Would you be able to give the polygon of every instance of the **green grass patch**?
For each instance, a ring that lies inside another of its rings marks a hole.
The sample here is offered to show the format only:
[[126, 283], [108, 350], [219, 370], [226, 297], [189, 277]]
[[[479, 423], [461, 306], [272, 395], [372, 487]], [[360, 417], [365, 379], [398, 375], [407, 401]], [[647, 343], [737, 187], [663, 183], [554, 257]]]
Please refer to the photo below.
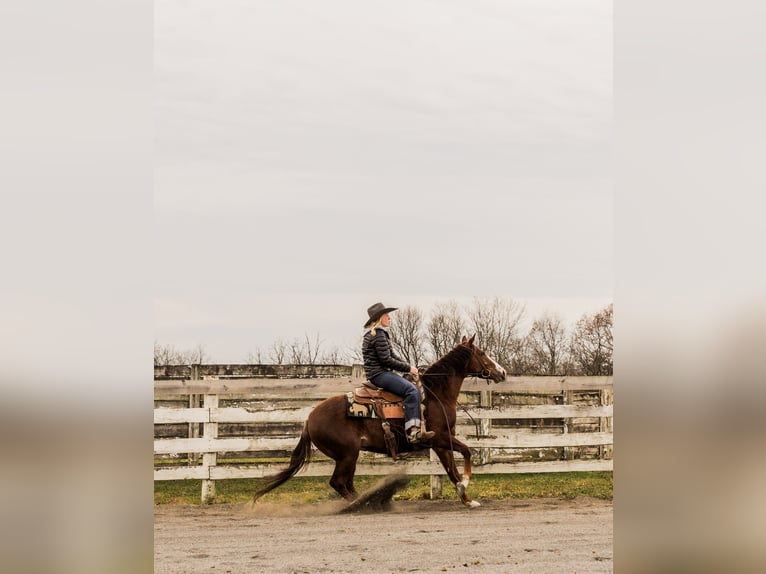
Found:
[[[509, 499], [554, 498], [573, 499], [579, 497], [591, 497], [609, 500], [613, 499], [613, 471], [593, 472], [540, 473], [497, 475], [474, 475], [468, 490], [470, 496], [477, 499]], [[329, 477], [302, 477], [298, 475], [260, 499], [265, 502], [276, 503], [308, 503], [335, 500], [340, 498], [328, 484]], [[201, 490], [201, 480], [154, 481], [154, 504], [200, 504]], [[259, 479], [229, 479], [216, 481], [216, 503], [228, 503], [233, 504], [249, 502], [259, 483]], [[395, 495], [394, 500], [415, 500], [428, 499], [430, 494], [430, 480], [428, 476], [411, 476], [409, 485]], [[382, 477], [360, 476], [354, 481], [360, 493]], [[457, 499], [454, 487], [445, 476], [443, 480], [443, 499]]]

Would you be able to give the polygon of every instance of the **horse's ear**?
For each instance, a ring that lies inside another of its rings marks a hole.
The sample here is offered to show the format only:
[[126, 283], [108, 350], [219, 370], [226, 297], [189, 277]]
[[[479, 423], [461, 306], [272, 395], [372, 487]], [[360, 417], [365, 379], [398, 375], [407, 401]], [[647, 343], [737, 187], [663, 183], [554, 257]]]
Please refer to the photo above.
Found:
[[464, 334], [461, 341], [461, 344], [465, 344], [467, 341], [468, 340], [466, 336]]
[[468, 341], [469, 346], [473, 345], [474, 340], [476, 335], [474, 334]]

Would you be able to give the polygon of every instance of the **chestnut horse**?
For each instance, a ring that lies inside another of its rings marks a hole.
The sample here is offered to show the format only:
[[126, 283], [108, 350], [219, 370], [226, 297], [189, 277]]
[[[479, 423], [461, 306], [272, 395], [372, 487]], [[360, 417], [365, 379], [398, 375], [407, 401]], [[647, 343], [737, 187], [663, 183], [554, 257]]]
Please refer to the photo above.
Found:
[[[505, 379], [506, 371], [476, 345], [473, 336], [469, 339], [465, 337], [449, 352], [426, 369], [420, 376], [427, 400], [424, 416], [427, 429], [437, 433], [429, 442], [413, 446], [405, 438], [402, 419], [388, 419], [396, 438], [396, 448], [399, 453], [428, 448], [434, 450], [455, 487], [461, 501], [471, 508], [479, 505], [465, 494], [472, 472], [470, 448], [454, 436], [458, 395], [465, 377], [472, 376], [499, 382]], [[329, 483], [345, 500], [352, 501], [358, 496], [354, 486], [354, 477], [360, 450], [388, 454], [380, 419], [347, 417], [347, 396], [339, 395], [324, 400], [313, 409], [304, 426], [299, 442], [292, 453], [289, 465], [285, 470], [264, 479], [264, 484], [254, 495], [254, 501], [289, 480], [310, 460], [312, 443], [323, 453], [335, 461], [335, 468]], [[454, 457], [454, 450], [463, 456], [463, 475], [461, 479]]]

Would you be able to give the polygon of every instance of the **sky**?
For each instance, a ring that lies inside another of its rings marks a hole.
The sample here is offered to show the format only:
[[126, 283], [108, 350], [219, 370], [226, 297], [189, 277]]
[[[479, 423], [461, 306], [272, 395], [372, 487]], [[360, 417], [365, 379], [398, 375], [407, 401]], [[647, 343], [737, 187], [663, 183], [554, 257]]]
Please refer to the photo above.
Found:
[[394, 307], [415, 306], [427, 314], [434, 304], [500, 297], [524, 304], [529, 320], [545, 312], [558, 314], [568, 325], [612, 302], [614, 251], [612, 152], [612, 5], [606, 1], [346, 1], [160, 0], [155, 3], [154, 341], [183, 349], [203, 345], [211, 362], [236, 363], [276, 341], [320, 337], [324, 348], [357, 346], [368, 306], [379, 301]]

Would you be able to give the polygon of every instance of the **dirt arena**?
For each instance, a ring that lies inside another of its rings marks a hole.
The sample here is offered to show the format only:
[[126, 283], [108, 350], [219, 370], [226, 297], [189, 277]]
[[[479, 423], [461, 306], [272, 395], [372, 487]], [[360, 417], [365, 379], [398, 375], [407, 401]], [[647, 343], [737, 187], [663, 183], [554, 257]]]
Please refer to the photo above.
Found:
[[269, 505], [154, 506], [154, 574], [320, 573], [325, 572], [356, 573], [451, 572], [494, 573], [589, 573], [612, 572], [613, 506], [611, 501], [580, 498], [573, 500], [536, 499], [532, 500], [484, 501], [479, 509], [468, 509], [454, 501], [395, 501], [386, 513], [336, 514], [345, 505], [342, 501], [299, 506]]

